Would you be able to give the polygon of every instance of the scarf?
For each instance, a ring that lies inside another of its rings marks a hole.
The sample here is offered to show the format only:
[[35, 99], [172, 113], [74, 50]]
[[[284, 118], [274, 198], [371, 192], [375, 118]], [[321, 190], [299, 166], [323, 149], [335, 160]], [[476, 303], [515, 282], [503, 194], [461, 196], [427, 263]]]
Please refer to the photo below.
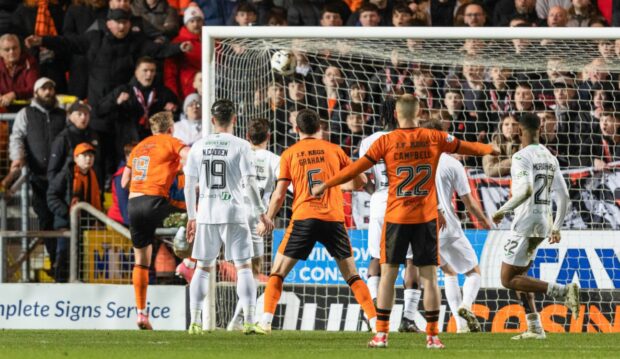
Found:
[[82, 201], [90, 204], [99, 210], [103, 209], [101, 202], [99, 185], [93, 169], [89, 170], [88, 174], [83, 174], [75, 164], [74, 169], [72, 203]]
[[38, 36], [58, 36], [57, 30], [49, 9], [49, 0], [38, 0], [37, 5], [37, 13], [35, 23], [34, 34]]
[[150, 108], [156, 100], [156, 92], [153, 87], [151, 91], [148, 96], [148, 99], [145, 98], [141, 90], [136, 86], [134, 86], [133, 89], [137, 100], [143, 109], [143, 114], [139, 120], [139, 124], [147, 129], [151, 127], [148, 121], [149, 112]]

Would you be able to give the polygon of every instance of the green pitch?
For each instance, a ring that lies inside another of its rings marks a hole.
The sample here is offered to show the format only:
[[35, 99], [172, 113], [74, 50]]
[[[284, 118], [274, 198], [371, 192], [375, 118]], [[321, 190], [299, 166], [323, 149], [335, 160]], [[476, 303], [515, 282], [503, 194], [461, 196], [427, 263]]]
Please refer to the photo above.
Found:
[[510, 341], [510, 335], [498, 334], [472, 334], [466, 335], [444, 334], [440, 336], [447, 348], [440, 351], [431, 351], [424, 348], [424, 335], [392, 333], [388, 349], [366, 349], [366, 343], [371, 336], [366, 333], [334, 332], [276, 332], [268, 336], [245, 336], [241, 333], [215, 332], [196, 337], [182, 332], [102, 331], [61, 331], [1, 330], [0, 335], [0, 359], [34, 358], [38, 359], [71, 358], [135, 359], [142, 358], [173, 359], [216, 358], [278, 358], [311, 359], [342, 358], [347, 359], [378, 358], [396, 358], [400, 359], [426, 357], [465, 358], [579, 358], [584, 359], [599, 358], [617, 358], [620, 352], [620, 335], [606, 334], [548, 334], [547, 340], [520, 342]]

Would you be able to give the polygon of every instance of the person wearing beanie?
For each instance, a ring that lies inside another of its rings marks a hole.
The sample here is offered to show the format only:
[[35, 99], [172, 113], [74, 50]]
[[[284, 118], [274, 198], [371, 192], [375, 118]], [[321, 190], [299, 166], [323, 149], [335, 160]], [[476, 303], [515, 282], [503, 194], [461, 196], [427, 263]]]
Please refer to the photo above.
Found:
[[193, 47], [191, 51], [166, 59], [164, 66], [164, 84], [169, 88], [180, 98], [184, 98], [194, 92], [193, 81], [196, 73], [200, 71], [202, 66], [201, 35], [202, 28], [204, 21], [204, 15], [198, 6], [189, 6], [185, 11], [183, 19], [184, 25], [181, 29], [178, 36], [172, 40], [172, 43], [190, 42]]
[[[54, 216], [54, 229], [70, 229], [70, 208], [78, 202], [87, 202], [100, 211], [103, 210], [99, 185], [93, 168], [95, 161], [95, 148], [89, 143], [85, 142], [77, 145], [73, 152], [73, 163], [67, 164], [64, 168], [50, 183], [47, 193], [47, 199], [49, 207]], [[69, 275], [69, 238], [57, 238], [55, 274], [55, 280], [60, 283], [67, 282]]]
[[183, 106], [183, 113], [180, 121], [174, 124], [174, 136], [190, 146], [202, 137], [202, 132], [201, 99], [199, 95], [194, 93], [186, 97]]

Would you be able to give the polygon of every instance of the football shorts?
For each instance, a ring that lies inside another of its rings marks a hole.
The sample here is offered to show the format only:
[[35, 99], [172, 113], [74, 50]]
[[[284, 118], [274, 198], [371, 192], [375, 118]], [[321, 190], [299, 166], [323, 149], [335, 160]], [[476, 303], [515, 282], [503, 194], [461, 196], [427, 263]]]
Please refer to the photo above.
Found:
[[292, 220], [285, 233], [283, 240], [278, 249], [278, 252], [289, 257], [300, 260], [306, 260], [317, 242], [323, 244], [327, 251], [334, 259], [339, 260], [353, 256], [353, 252], [345, 226], [343, 222], [324, 221], [317, 219], [304, 219], [302, 220]]
[[372, 217], [372, 215], [369, 219], [368, 234], [368, 248], [370, 256], [375, 259], [381, 259], [381, 242], [383, 226], [384, 221], [384, 217]]
[[468, 272], [478, 265], [478, 260], [475, 252], [469, 240], [464, 236], [456, 238], [446, 238], [440, 240], [440, 255], [441, 265], [449, 264], [458, 274], [463, 274]]
[[214, 260], [219, 256], [222, 244], [224, 247], [224, 256], [227, 261], [241, 261], [249, 259], [253, 257], [253, 249], [250, 231], [247, 223], [208, 224], [202, 224], [198, 223], [197, 226], [192, 254], [192, 258], [203, 261], [210, 261]]
[[251, 235], [251, 237], [253, 248], [254, 257], [262, 257], [264, 254], [264, 241], [263, 237], [259, 236], [257, 233], [257, 227], [259, 222], [258, 218], [249, 215], [248, 222], [249, 228]]
[[163, 221], [171, 214], [176, 212], [180, 212], [181, 210], [171, 205], [166, 198], [159, 196], [153, 196], [145, 195], [129, 199], [128, 204], [128, 212], [130, 223], [130, 231], [133, 247], [138, 248], [143, 248], [152, 244], [155, 236], [155, 230], [163, 225]]
[[527, 267], [533, 259], [535, 255], [537, 246], [546, 238], [528, 238], [514, 232], [511, 232], [510, 236], [507, 237], [504, 244], [504, 257], [503, 262], [510, 265], [521, 267]]
[[385, 222], [383, 230], [383, 234], [381, 244], [381, 263], [396, 264], [404, 264], [409, 250], [412, 250], [412, 258], [413, 264], [417, 266], [434, 265], [439, 265], [438, 242], [438, 234], [437, 221], [433, 220], [425, 223], [415, 224], [400, 224]]

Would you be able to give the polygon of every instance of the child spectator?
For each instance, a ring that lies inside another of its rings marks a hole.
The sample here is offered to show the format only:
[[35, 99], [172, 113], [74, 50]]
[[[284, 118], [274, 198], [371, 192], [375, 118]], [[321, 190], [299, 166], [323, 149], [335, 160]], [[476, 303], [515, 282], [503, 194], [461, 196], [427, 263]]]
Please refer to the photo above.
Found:
[[[93, 167], [95, 159], [95, 149], [90, 143], [81, 143], [74, 149], [74, 163], [69, 164], [50, 182], [47, 194], [48, 205], [54, 216], [54, 229], [66, 229], [70, 227], [69, 218], [70, 208], [78, 202], [86, 202], [101, 211], [102, 207], [99, 185]], [[68, 278], [69, 254], [69, 238], [57, 238], [55, 280], [60, 283], [67, 282]]]
[[512, 155], [520, 150], [519, 129], [519, 124], [516, 117], [512, 115], [507, 115], [502, 121], [498, 129], [493, 135], [491, 141], [492, 143], [500, 148], [500, 156], [488, 155], [483, 157], [483, 169], [486, 176], [491, 177], [500, 177], [510, 175]]
[[258, 14], [256, 8], [252, 4], [248, 3], [241, 3], [237, 8], [234, 17], [234, 25], [241, 26], [252, 26], [257, 24]]

